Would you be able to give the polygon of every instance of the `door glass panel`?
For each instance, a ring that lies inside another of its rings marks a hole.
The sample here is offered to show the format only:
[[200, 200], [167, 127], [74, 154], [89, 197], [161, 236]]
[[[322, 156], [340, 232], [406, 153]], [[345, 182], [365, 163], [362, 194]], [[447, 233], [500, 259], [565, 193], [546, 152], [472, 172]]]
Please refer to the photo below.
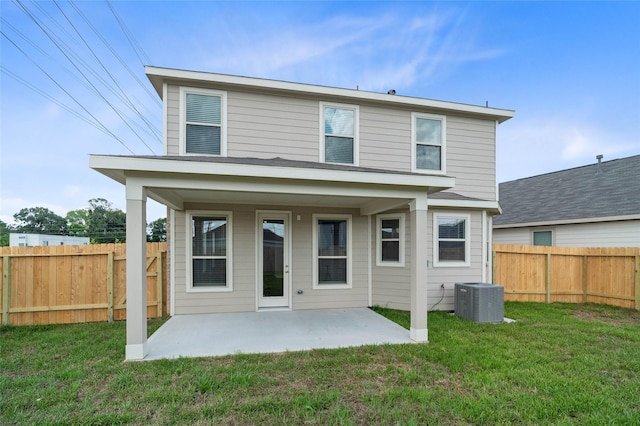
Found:
[[284, 235], [285, 229], [284, 220], [278, 219], [265, 219], [263, 222], [263, 246], [262, 250], [263, 256], [263, 297], [280, 297], [284, 296]]

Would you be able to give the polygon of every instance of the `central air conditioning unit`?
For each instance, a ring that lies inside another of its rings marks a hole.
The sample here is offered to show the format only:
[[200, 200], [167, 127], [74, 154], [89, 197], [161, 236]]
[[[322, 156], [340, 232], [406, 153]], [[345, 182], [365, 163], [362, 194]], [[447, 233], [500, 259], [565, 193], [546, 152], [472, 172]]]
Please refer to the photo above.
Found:
[[504, 321], [504, 287], [498, 285], [482, 283], [455, 283], [455, 315], [478, 323], [495, 323]]

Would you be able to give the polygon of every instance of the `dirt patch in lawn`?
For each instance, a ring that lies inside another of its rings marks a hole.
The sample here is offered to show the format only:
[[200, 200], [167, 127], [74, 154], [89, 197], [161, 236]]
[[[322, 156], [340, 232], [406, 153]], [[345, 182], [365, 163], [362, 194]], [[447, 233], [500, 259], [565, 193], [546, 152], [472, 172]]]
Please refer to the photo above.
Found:
[[601, 322], [613, 325], [621, 326], [640, 325], [640, 311], [626, 310], [621, 309], [620, 311], [598, 310], [587, 308], [578, 308], [573, 312], [573, 316], [584, 321]]

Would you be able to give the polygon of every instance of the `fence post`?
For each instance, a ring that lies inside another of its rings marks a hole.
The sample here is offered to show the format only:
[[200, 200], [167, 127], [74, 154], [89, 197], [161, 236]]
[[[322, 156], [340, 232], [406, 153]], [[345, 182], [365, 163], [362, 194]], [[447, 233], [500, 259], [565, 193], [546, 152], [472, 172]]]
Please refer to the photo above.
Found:
[[162, 260], [162, 253], [158, 248], [156, 264], [157, 272], [157, 317], [163, 317], [163, 276], [162, 267], [163, 269]]
[[583, 303], [587, 303], [588, 282], [587, 278], [588, 268], [588, 257], [586, 256], [582, 256], [582, 283], [583, 299]]
[[640, 255], [636, 255], [635, 258], [635, 308], [636, 310], [640, 310]]
[[547, 253], [546, 258], [546, 291], [545, 300], [547, 304], [551, 303], [551, 253]]
[[2, 316], [2, 325], [9, 325], [10, 323], [9, 319], [10, 309], [11, 280], [11, 260], [10, 256], [4, 256], [3, 259], [3, 293]]
[[107, 255], [107, 303], [108, 307], [107, 309], [108, 323], [112, 323], [114, 320], [114, 253], [110, 251]]

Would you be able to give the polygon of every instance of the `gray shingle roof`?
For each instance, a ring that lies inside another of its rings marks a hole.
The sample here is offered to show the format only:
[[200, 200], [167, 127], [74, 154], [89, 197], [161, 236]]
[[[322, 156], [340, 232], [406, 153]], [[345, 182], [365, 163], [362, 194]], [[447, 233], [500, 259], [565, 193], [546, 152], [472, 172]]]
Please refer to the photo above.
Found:
[[406, 172], [393, 170], [329, 163], [325, 163], [284, 159], [279, 157], [269, 159], [245, 157], [226, 157], [204, 156], [193, 155], [185, 156], [148, 156], [142, 155], [136, 156], [124, 155], [120, 155], [116, 157], [139, 158], [144, 158], [162, 160], [172, 160], [217, 163], [228, 163], [235, 164], [280, 167], [319, 169], [341, 171], [367, 172], [380, 173], [402, 175], [429, 176], [421, 173]]
[[632, 215], [640, 215], [640, 155], [602, 162], [600, 166], [595, 164], [502, 183], [499, 186], [500, 203], [503, 210], [502, 215], [494, 217], [494, 225], [504, 225], [525, 223], [550, 222], [577, 219]]

